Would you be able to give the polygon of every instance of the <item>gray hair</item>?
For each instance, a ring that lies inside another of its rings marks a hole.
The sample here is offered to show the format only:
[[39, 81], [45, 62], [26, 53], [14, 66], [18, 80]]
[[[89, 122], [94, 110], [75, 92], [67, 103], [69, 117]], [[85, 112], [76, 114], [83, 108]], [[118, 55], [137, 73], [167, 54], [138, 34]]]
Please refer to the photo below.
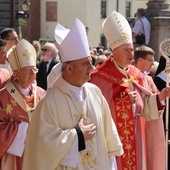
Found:
[[138, 8], [137, 10], [137, 14], [138, 12], [141, 16], [145, 16], [145, 9], [143, 8]]
[[73, 66], [75, 66], [76, 62], [77, 61], [72, 61], [74, 62], [68, 62], [70, 63], [64, 62], [62, 64], [62, 71], [64, 71], [65, 70], [67, 65], [69, 64]]
[[58, 52], [58, 50], [55, 44], [50, 42], [47, 42], [43, 45], [45, 46], [49, 46], [51, 50], [55, 53], [55, 58], [57, 56]]

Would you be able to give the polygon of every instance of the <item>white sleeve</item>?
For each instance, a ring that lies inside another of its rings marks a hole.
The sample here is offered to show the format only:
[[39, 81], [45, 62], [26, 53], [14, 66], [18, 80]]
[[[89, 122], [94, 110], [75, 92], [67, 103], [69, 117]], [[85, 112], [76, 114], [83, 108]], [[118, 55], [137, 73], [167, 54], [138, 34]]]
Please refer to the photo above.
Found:
[[23, 154], [25, 146], [25, 141], [27, 133], [28, 125], [29, 124], [25, 122], [21, 122], [19, 125], [17, 134], [16, 135], [10, 147], [8, 148], [7, 153], [21, 157]]
[[109, 156], [110, 168], [110, 170], [117, 170], [117, 164], [115, 156]]
[[139, 34], [140, 33], [141, 25], [140, 21], [138, 19], [135, 23], [134, 27], [132, 28], [132, 32], [137, 33], [135, 34]]
[[78, 161], [78, 137], [76, 137], [76, 139], [73, 144], [70, 150], [65, 157], [61, 162], [60, 165], [68, 166], [69, 167], [76, 168]]
[[157, 95], [155, 94], [153, 94], [149, 96], [144, 95], [143, 97], [144, 101], [144, 108], [142, 114], [146, 121], [154, 120], [159, 119], [162, 114], [163, 114], [164, 110], [165, 109], [161, 110], [158, 110], [157, 101], [156, 97]]
[[58, 78], [60, 75], [61, 77], [62, 71], [62, 63], [60, 62], [54, 66], [53, 67], [51, 71], [47, 77], [47, 87], [48, 89], [52, 87], [54, 83]]

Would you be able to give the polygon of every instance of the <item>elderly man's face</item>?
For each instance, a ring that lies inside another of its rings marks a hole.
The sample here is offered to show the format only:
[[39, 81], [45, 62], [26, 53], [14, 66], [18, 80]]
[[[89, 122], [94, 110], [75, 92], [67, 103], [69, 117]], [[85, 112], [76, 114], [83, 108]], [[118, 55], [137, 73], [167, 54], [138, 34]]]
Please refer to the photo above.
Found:
[[70, 78], [71, 76], [71, 81], [72, 85], [80, 87], [85, 83], [88, 81], [89, 81], [91, 74], [92, 69], [93, 71], [92, 61], [91, 57], [87, 57], [87, 58], [80, 59], [75, 61], [70, 64], [69, 65], [71, 66], [69, 70]]
[[130, 64], [131, 64], [134, 58], [134, 51], [133, 44], [129, 43], [130, 44], [125, 44], [120, 46], [113, 50], [113, 56], [115, 60], [120, 66], [125, 67], [126, 67]]
[[20, 69], [16, 71], [15, 72], [15, 76], [19, 85], [24, 88], [25, 88], [34, 83], [36, 79], [36, 74], [38, 71], [38, 69], [34, 66], [27, 66], [29, 67], [25, 67]]
[[41, 50], [42, 51], [41, 58], [42, 56], [42, 60], [47, 61], [48, 61], [52, 58], [54, 57], [54, 52], [50, 46], [43, 46]]

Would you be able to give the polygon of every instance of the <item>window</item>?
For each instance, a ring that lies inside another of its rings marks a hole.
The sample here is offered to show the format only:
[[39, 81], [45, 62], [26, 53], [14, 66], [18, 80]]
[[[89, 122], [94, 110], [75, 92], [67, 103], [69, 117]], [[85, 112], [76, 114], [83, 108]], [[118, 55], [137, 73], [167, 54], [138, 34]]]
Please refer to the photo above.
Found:
[[126, 17], [130, 17], [131, 6], [131, 2], [126, 2]]
[[105, 47], [106, 49], [107, 45], [107, 42], [105, 36], [102, 34], [100, 39], [101, 45]]
[[101, 1], [101, 18], [106, 18], [106, 1]]

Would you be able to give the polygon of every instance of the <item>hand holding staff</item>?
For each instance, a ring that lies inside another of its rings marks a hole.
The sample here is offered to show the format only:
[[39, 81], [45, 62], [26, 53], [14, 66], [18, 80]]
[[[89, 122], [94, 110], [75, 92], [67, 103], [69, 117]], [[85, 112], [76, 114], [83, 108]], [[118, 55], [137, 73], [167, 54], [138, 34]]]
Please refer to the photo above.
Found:
[[[166, 39], [160, 43], [160, 49], [159, 49], [162, 56], [166, 59], [166, 63], [165, 72], [167, 76], [166, 76], [167, 78], [166, 83], [166, 87], [169, 88], [169, 82], [170, 66], [170, 58], [167, 56], [170, 56], [170, 38], [168, 38]], [[166, 97], [166, 170], [168, 170], [168, 137], [169, 127], [168, 129], [169, 125], [169, 100], [168, 96], [164, 96]], [[162, 47], [164, 43], [168, 43], [168, 47], [163, 51]], [[166, 93], [166, 89], [165, 92]], [[166, 95], [168, 94], [164, 94]]]

